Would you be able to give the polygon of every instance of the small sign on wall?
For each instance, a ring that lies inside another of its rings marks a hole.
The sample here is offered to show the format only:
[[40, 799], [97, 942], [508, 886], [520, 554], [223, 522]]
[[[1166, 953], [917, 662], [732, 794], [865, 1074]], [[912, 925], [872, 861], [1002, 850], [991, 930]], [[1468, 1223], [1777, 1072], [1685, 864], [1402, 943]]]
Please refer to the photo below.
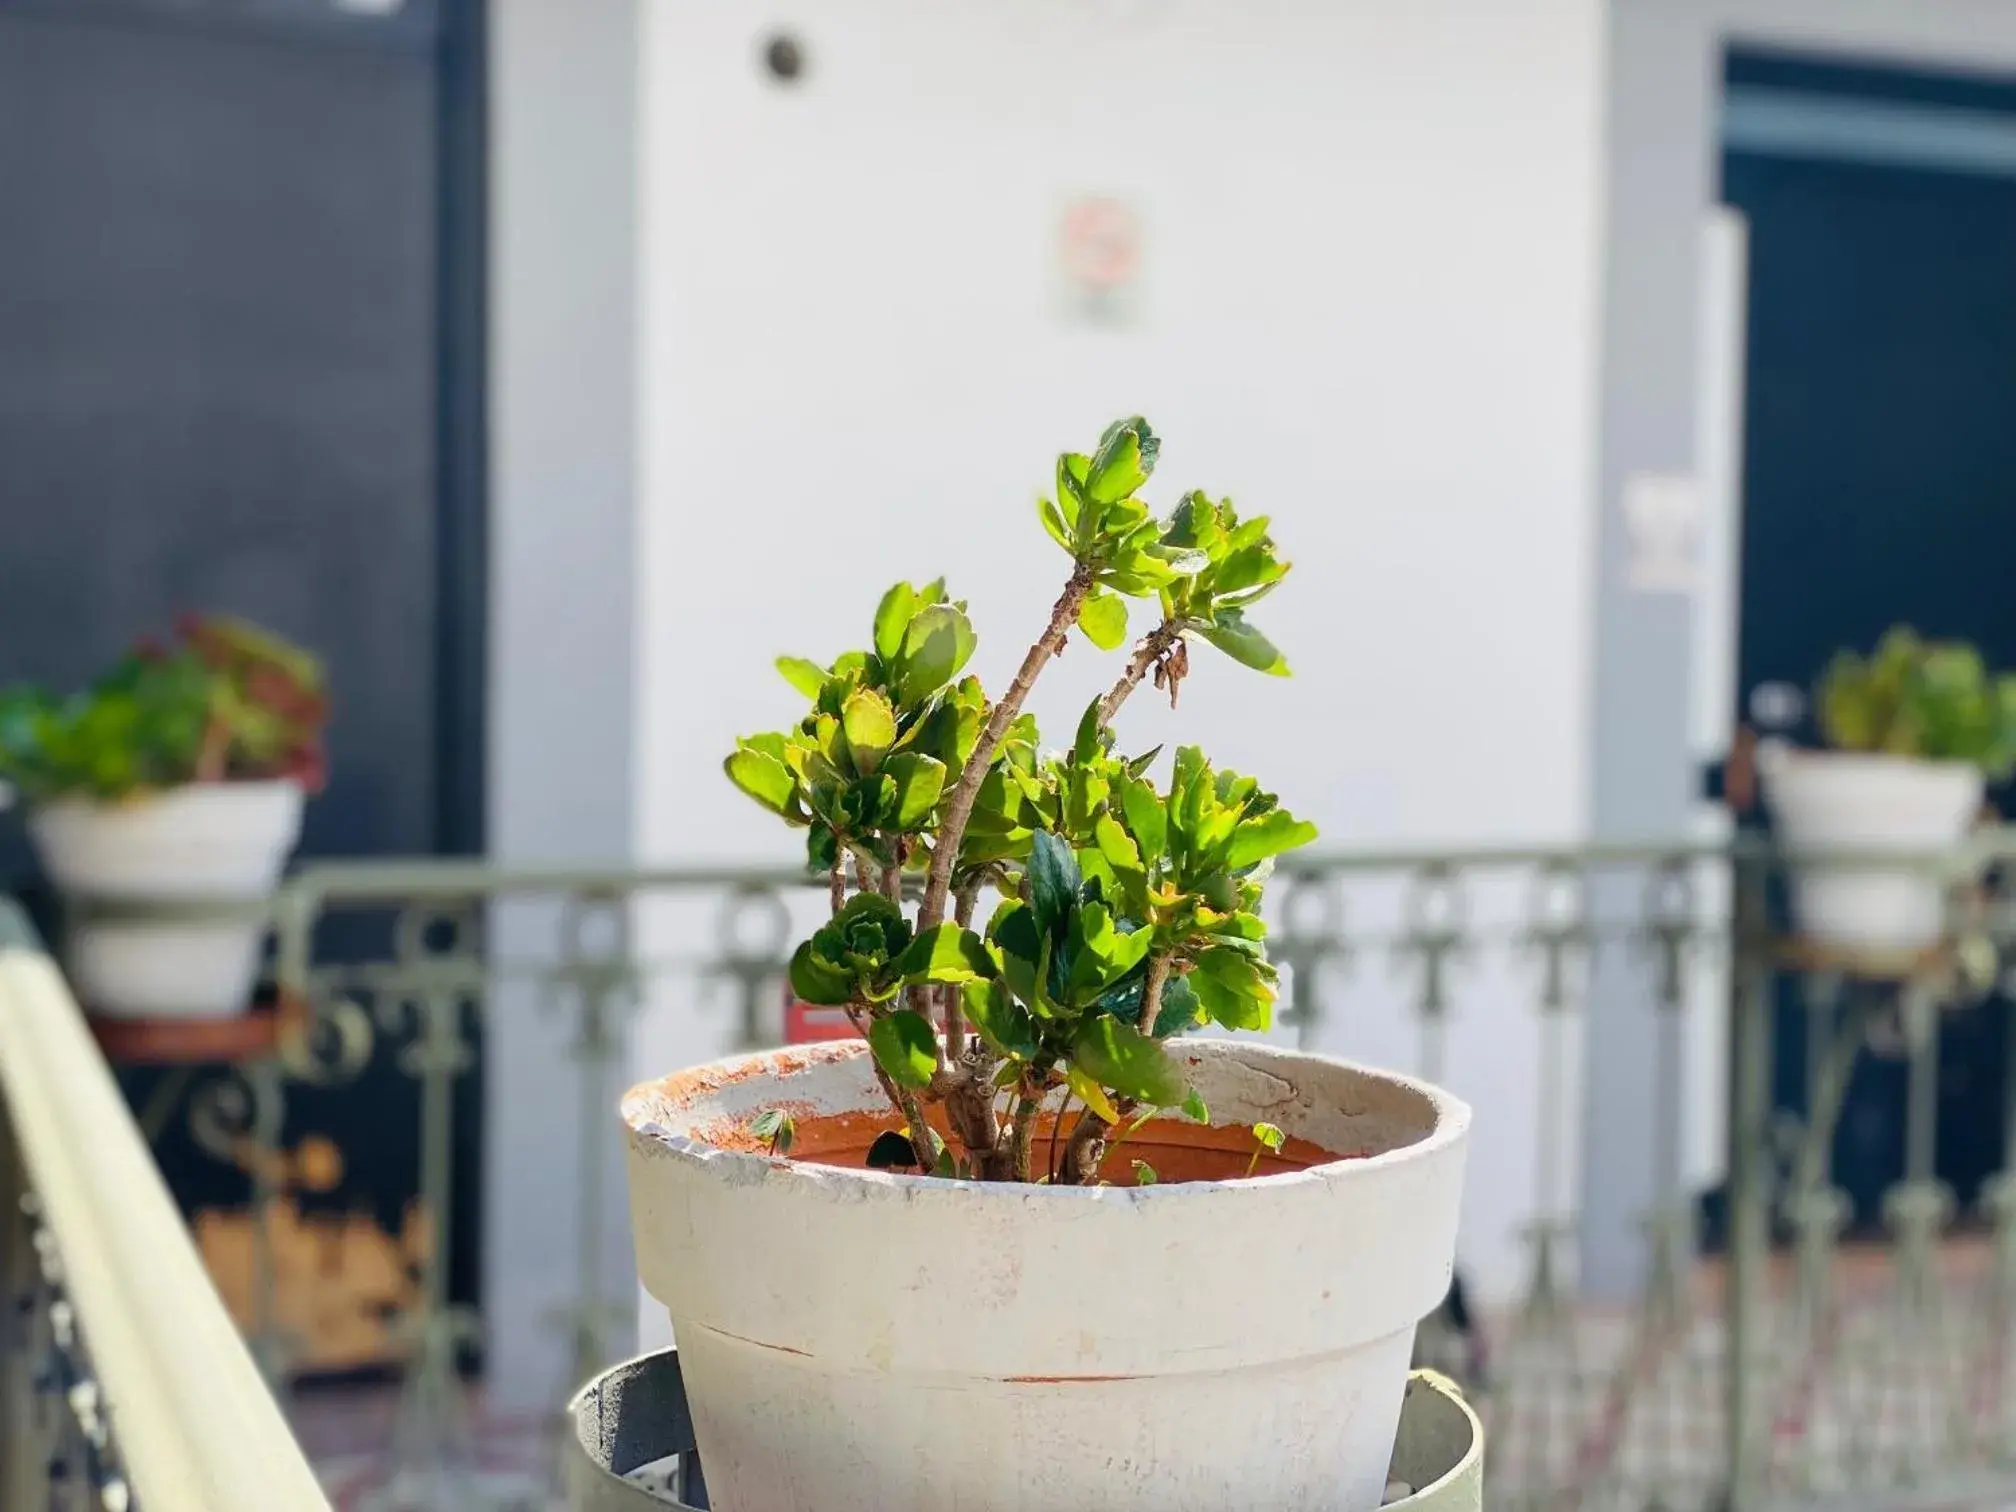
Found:
[[1065, 318], [1072, 324], [1112, 327], [1129, 325], [1138, 317], [1142, 266], [1142, 227], [1134, 206], [1111, 196], [1089, 196], [1067, 203], [1060, 221], [1059, 256], [1060, 289]]
[[1644, 593], [1690, 594], [1700, 585], [1703, 526], [1702, 498], [1698, 480], [1690, 475], [1640, 474], [1626, 480], [1622, 503], [1626, 548], [1626, 581], [1633, 590]]

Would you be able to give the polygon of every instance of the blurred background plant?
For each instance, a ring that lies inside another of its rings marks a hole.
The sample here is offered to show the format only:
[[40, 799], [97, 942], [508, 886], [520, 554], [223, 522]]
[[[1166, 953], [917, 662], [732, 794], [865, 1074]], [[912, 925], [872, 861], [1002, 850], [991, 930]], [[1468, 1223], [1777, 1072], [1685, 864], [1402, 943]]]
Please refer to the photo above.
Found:
[[1993, 782], [2005, 781], [2016, 768], [2016, 674], [1990, 675], [1978, 650], [1965, 642], [1928, 642], [1904, 625], [1888, 630], [1870, 656], [1845, 651], [1836, 655], [1821, 677], [1818, 705], [1820, 727], [1828, 744], [1842, 751], [1877, 753], [1933, 761], [1960, 761], [1979, 767]]
[[327, 778], [322, 736], [328, 710], [322, 666], [312, 655], [273, 633], [230, 617], [186, 614], [179, 618], [170, 642], [147, 636], [90, 686], [68, 696], [31, 683], [0, 691], [0, 776], [31, 803], [75, 796], [108, 802], [193, 783], [291, 778], [314, 794]]

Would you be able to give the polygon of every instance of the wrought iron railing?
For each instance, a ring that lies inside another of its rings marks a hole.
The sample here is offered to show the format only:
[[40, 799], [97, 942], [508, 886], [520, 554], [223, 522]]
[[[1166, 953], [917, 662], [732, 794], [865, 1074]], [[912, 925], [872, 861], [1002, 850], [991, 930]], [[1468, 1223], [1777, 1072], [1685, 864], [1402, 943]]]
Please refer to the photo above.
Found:
[[[1423, 1333], [1423, 1354], [1464, 1374], [1490, 1428], [1492, 1506], [1706, 1508], [2016, 1490], [2016, 1185], [2007, 1177], [2016, 1054], [2002, 982], [2016, 939], [2016, 911], [1994, 882], [2016, 839], [1998, 831], [1958, 852], [1907, 862], [1951, 884], [1950, 929], [1936, 948], [1899, 954], [1816, 948], [1786, 923], [1783, 858], [1762, 847], [1695, 845], [1296, 857], [1272, 886], [1273, 955], [1286, 967], [1281, 1036], [1445, 1081], [1478, 1107], [1457, 1305]], [[490, 1132], [533, 1118], [567, 1145], [566, 1177], [517, 1196], [568, 1242], [563, 1355], [549, 1397], [556, 1412], [570, 1385], [629, 1348], [615, 1095], [626, 1078], [780, 1037], [785, 959], [818, 914], [821, 893], [792, 872], [718, 869], [500, 869], [476, 863], [311, 866], [277, 900], [278, 979], [295, 1021], [276, 1056], [230, 1073], [229, 1096], [206, 1098], [250, 1148], [259, 1282], [243, 1305], [260, 1356], [282, 1375], [292, 1355], [268, 1245], [291, 1101], [389, 1059], [415, 1083], [421, 1227], [402, 1310], [403, 1394], [380, 1477], [405, 1505], [468, 1506], [478, 1483], [494, 1502], [530, 1494], [480, 1462], [464, 1375], [477, 1320], [452, 1298], [457, 1106], [472, 1093], [479, 1039], [536, 1033], [555, 1053], [537, 1105], [488, 1087]], [[493, 1346], [551, 1326], [535, 1312], [493, 1305], [485, 1321]]]
[[0, 898], [0, 1298], [6, 1346], [0, 1352], [0, 1508], [55, 1512], [313, 1512], [329, 1505], [202, 1267], [177, 1211], [61, 976], [12, 902]]

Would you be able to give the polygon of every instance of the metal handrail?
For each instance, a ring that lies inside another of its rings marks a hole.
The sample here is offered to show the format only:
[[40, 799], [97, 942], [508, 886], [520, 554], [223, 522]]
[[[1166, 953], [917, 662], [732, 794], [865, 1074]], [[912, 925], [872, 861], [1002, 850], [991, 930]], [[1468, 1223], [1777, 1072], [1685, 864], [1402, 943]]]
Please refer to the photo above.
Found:
[[[326, 1512], [330, 1506], [201, 1263], [182, 1219], [61, 974], [16, 905], [0, 898], [0, 1125], [23, 1191], [5, 1218], [16, 1234], [30, 1215], [44, 1243], [41, 1281], [55, 1276], [63, 1311], [57, 1333], [80, 1337], [90, 1368], [88, 1447], [113, 1455], [133, 1503], [146, 1512]], [[80, 1410], [76, 1382], [55, 1383], [70, 1400], [54, 1410]]]

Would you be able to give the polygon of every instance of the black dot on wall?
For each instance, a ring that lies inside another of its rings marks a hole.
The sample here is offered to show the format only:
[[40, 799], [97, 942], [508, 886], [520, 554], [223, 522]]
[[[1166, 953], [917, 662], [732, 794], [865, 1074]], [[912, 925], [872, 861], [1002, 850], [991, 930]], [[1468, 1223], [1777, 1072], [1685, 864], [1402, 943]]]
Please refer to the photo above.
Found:
[[773, 81], [784, 84], [796, 83], [802, 78], [806, 65], [804, 50], [797, 38], [788, 33], [779, 32], [769, 37], [763, 47], [762, 54], [765, 69]]

